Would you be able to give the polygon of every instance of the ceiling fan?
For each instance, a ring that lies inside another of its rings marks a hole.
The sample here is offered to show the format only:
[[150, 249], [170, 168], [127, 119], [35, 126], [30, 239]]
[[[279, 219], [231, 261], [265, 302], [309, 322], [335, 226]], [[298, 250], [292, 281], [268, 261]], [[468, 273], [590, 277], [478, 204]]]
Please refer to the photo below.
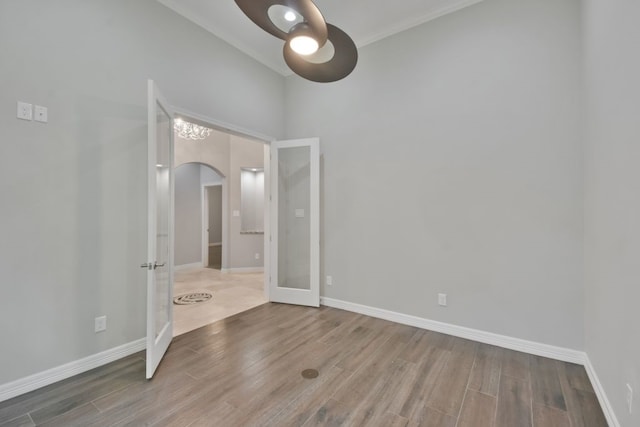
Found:
[[326, 22], [318, 7], [310, 0], [234, 0], [240, 9], [258, 26], [272, 35], [285, 41], [283, 52], [285, 62], [295, 73], [306, 79], [317, 82], [332, 82], [342, 79], [350, 74], [356, 66], [358, 58], [358, 53], [354, 42], [346, 33], [337, 27]]

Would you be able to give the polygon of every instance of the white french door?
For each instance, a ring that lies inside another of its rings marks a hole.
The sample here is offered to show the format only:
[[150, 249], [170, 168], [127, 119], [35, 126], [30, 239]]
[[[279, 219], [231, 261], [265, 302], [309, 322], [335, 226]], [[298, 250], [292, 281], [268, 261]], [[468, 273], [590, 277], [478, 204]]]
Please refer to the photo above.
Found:
[[304, 139], [272, 142], [271, 147], [270, 176], [271, 201], [270, 206], [270, 231], [271, 235], [269, 296], [270, 301], [318, 307], [319, 303], [319, 138]]
[[173, 157], [173, 113], [171, 108], [162, 96], [154, 82], [149, 79], [148, 84], [148, 249], [147, 262], [141, 266], [147, 269], [147, 332], [146, 355], [146, 378], [151, 379], [172, 339], [173, 327], [172, 296], [173, 280], [173, 249], [174, 245], [173, 214], [174, 186]]

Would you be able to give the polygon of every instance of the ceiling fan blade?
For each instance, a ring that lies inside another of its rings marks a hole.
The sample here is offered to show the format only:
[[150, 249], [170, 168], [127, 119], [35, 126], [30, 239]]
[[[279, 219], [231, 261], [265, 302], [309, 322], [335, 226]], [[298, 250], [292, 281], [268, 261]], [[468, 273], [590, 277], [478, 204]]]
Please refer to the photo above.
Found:
[[289, 34], [276, 26], [269, 17], [269, 10], [272, 6], [279, 5], [290, 9], [298, 13], [310, 27], [314, 34], [319, 46], [323, 46], [327, 40], [328, 34], [327, 26], [322, 14], [316, 5], [310, 0], [234, 0], [239, 7], [254, 23], [267, 32], [280, 39], [286, 40]]

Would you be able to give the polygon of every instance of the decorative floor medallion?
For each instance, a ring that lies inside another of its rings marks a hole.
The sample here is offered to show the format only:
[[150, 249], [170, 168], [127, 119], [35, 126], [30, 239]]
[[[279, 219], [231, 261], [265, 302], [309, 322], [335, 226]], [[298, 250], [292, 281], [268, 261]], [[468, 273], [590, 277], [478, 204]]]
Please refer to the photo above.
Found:
[[177, 296], [173, 298], [173, 303], [177, 305], [189, 305], [207, 301], [212, 298], [212, 294], [208, 292], [197, 292], [195, 293], [191, 293]]

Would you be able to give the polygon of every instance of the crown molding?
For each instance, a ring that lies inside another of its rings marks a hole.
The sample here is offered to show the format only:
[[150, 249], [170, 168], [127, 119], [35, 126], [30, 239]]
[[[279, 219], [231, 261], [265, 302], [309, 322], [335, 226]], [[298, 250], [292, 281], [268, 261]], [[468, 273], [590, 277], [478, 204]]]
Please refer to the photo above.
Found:
[[249, 56], [281, 75], [285, 76], [293, 74], [284, 63], [280, 64], [279, 61], [275, 61], [267, 55], [258, 52], [228, 33], [217, 28], [209, 23], [205, 19], [191, 11], [175, 0], [156, 0], [161, 4], [187, 19]]
[[475, 4], [479, 3], [484, 0], [460, 0], [451, 3], [445, 7], [432, 11], [426, 14], [412, 17], [398, 24], [378, 32], [365, 37], [359, 40], [354, 40], [358, 48], [363, 47], [414, 27], [421, 25], [425, 23]]

